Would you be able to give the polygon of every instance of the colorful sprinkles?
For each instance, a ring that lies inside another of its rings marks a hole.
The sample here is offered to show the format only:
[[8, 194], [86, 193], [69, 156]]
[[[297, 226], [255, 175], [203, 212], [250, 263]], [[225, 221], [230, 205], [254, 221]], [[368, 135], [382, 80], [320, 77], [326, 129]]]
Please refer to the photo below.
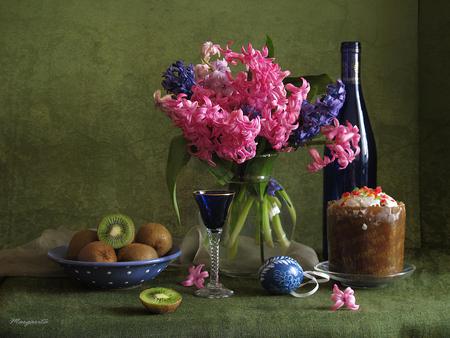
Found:
[[340, 206], [345, 206], [347, 201], [355, 197], [365, 197], [372, 198], [380, 201], [380, 206], [386, 206], [390, 202], [397, 202], [393, 198], [383, 192], [381, 187], [379, 186], [374, 189], [366, 186], [360, 188], [355, 188], [352, 192], [343, 192], [340, 202]]

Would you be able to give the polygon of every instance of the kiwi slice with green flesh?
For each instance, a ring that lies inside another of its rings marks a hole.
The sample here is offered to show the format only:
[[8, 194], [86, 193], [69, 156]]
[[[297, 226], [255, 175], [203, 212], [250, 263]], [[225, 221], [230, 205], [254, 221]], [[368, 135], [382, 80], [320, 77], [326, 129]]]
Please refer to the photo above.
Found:
[[99, 225], [97, 230], [98, 238], [102, 241], [110, 245], [116, 249], [123, 247], [131, 243], [134, 239], [135, 231], [135, 227], [133, 222], [128, 216], [120, 214], [113, 214], [104, 217], [101, 221]]
[[182, 298], [181, 294], [174, 290], [166, 288], [158, 287], [147, 289], [140, 293], [139, 297], [143, 305], [151, 312], [160, 314], [174, 312], [179, 306], [181, 304]]

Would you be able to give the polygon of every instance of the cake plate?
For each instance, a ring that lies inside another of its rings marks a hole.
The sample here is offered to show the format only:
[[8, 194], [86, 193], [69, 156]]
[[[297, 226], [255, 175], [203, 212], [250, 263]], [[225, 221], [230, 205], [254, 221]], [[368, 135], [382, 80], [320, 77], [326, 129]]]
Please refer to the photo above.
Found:
[[324, 261], [317, 264], [314, 268], [317, 271], [328, 274], [331, 279], [338, 281], [345, 286], [349, 286], [353, 288], [379, 288], [384, 287], [396, 280], [410, 276], [414, 272], [416, 268], [413, 264], [404, 264], [404, 268], [401, 272], [381, 277], [377, 276], [370, 275], [354, 274], [335, 272], [329, 270], [329, 261]]

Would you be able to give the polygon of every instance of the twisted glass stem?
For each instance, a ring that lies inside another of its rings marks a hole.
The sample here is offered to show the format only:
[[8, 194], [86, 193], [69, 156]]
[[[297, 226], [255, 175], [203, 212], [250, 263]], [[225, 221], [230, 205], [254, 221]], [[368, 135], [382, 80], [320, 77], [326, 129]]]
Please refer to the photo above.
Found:
[[220, 288], [219, 277], [219, 246], [222, 229], [214, 232], [208, 229], [207, 231], [209, 239], [210, 255], [211, 262], [210, 277], [208, 287], [213, 288]]

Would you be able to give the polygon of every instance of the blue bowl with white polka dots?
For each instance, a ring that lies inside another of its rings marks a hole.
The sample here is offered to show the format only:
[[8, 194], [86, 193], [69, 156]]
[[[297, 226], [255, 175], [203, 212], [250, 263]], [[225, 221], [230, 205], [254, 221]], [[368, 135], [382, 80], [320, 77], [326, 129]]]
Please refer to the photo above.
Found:
[[78, 281], [90, 287], [104, 289], [119, 289], [136, 287], [147, 281], [154, 279], [159, 274], [175, 259], [180, 256], [181, 252], [179, 248], [174, 247], [164, 256], [156, 259], [139, 261], [119, 262], [108, 263], [102, 262], [90, 262], [69, 260], [65, 259], [67, 246], [60, 246], [48, 251], [48, 257], [61, 265], [69, 276]]

